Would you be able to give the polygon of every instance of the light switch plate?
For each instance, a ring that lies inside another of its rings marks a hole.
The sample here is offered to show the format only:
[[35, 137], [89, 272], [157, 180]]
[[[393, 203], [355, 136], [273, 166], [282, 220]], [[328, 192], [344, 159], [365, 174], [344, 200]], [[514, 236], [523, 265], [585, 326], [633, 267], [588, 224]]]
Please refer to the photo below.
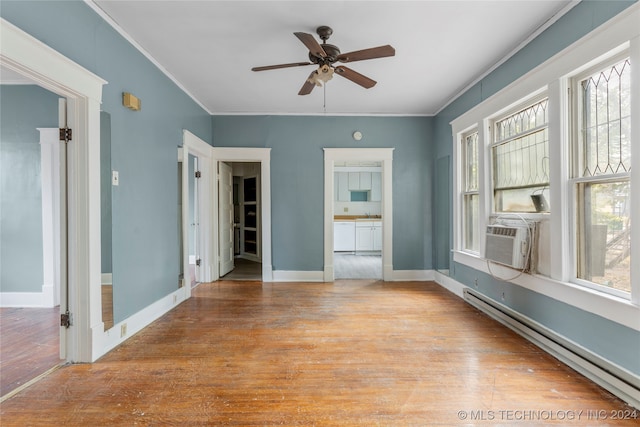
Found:
[[117, 171], [112, 171], [112, 185], [114, 186], [118, 186], [119, 184], [119, 172]]

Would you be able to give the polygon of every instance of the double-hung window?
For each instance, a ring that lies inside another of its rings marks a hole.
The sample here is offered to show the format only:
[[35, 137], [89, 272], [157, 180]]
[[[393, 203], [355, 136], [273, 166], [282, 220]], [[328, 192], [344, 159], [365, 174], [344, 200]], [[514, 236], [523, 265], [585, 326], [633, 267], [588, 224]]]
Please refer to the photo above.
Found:
[[494, 139], [491, 148], [493, 171], [494, 212], [548, 212], [549, 166], [548, 98], [544, 98], [530, 105], [494, 122]]
[[464, 170], [463, 175], [463, 234], [463, 248], [468, 251], [479, 252], [480, 243], [479, 224], [478, 226], [479, 216], [479, 146], [478, 148], [479, 138], [478, 131], [474, 130], [462, 136], [462, 147]]
[[617, 293], [631, 293], [630, 268], [631, 225], [630, 184], [631, 156], [631, 66], [628, 54], [623, 54], [588, 70], [573, 79], [574, 136], [572, 177], [576, 207], [576, 277], [587, 286], [607, 287]]

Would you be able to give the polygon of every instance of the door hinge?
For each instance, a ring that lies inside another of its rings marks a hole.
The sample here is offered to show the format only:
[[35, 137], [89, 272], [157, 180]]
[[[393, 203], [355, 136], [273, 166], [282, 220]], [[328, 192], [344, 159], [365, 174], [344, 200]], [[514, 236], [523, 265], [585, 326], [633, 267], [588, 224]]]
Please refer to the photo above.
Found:
[[200, 266], [201, 264], [201, 259], [196, 259], [196, 266]]
[[69, 312], [65, 312], [67, 313], [62, 313], [60, 317], [60, 326], [67, 328], [69, 328], [71, 325], [71, 317]]
[[59, 131], [59, 140], [67, 142], [72, 140], [72, 129], [68, 128], [60, 128]]
[[201, 178], [202, 174], [201, 175], [201, 171], [196, 171], [195, 174], [195, 178]]

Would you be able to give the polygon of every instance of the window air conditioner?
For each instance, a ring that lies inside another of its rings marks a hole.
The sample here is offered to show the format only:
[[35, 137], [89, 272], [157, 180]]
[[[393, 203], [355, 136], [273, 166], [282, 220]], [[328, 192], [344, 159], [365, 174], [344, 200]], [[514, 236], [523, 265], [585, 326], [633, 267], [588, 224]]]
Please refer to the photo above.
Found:
[[492, 261], [517, 269], [525, 269], [528, 265], [528, 257], [531, 253], [529, 246], [530, 234], [528, 226], [510, 226], [494, 224], [487, 226], [486, 235], [486, 239], [485, 258]]

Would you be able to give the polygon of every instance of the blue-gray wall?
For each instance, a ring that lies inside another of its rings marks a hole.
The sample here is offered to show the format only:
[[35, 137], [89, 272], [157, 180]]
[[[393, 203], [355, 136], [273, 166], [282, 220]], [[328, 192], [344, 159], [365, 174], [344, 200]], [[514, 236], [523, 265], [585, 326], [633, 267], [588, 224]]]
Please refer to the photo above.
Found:
[[[340, 117], [310, 116], [213, 116], [213, 146], [228, 147], [271, 147], [272, 235], [273, 270], [323, 271], [324, 153], [322, 148], [370, 148], [393, 147], [393, 250], [394, 270], [419, 270], [432, 268], [432, 243], [431, 196], [433, 172], [431, 166], [431, 117]], [[361, 141], [353, 141], [352, 134], [357, 129], [365, 135]]]
[[58, 127], [58, 96], [35, 85], [1, 85], [0, 90], [0, 292], [41, 292], [43, 284], [42, 194], [41, 187], [41, 162], [40, 135], [37, 128]]
[[[451, 261], [450, 272], [454, 279], [471, 287], [477, 277], [479, 291], [498, 300], [505, 291], [505, 304], [636, 374], [640, 375], [640, 332], [523, 288], [496, 280], [486, 274]], [[531, 70], [612, 17], [621, 12], [636, 1], [583, 1], [510, 59], [471, 88], [434, 118], [435, 161], [452, 155], [452, 143], [453, 137], [450, 122]], [[435, 229], [441, 239], [447, 239], [451, 249], [452, 229], [439, 227], [436, 223]], [[440, 200], [435, 200], [435, 204], [452, 202], [444, 194]]]
[[[114, 319], [117, 323], [177, 289], [179, 272], [178, 236], [175, 230], [178, 220], [177, 201], [177, 147], [182, 143], [182, 130], [186, 128], [206, 141], [211, 140], [211, 120], [209, 115], [192, 100], [82, 1], [3, 1], [0, 8], [2, 17], [109, 82], [103, 89], [103, 110], [111, 115], [112, 168], [120, 173], [120, 185], [113, 188], [113, 259]], [[136, 113], [122, 106], [122, 92], [131, 92], [142, 100], [142, 110]]]

